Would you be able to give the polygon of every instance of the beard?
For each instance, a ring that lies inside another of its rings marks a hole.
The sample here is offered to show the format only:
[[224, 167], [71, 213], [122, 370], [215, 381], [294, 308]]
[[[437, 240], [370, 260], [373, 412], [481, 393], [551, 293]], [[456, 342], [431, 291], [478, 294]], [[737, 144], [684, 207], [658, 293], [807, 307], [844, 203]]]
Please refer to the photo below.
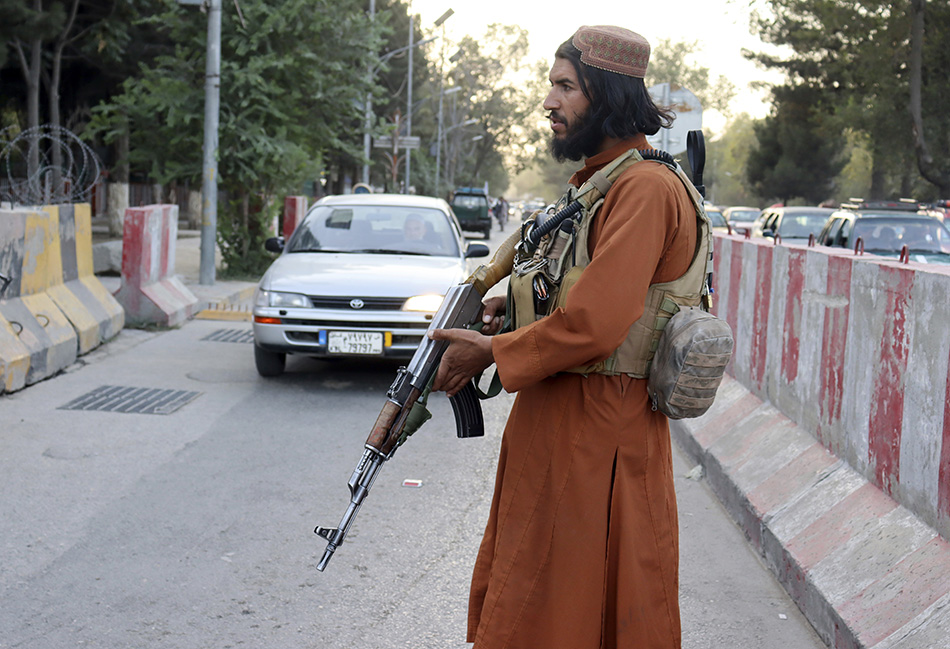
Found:
[[590, 118], [590, 109], [582, 116], [578, 117], [565, 133], [563, 137], [559, 137], [555, 134], [552, 138], [550, 144], [551, 153], [558, 162], [564, 162], [568, 160], [575, 161], [594, 155], [604, 139], [604, 135], [601, 124], [593, 122]]

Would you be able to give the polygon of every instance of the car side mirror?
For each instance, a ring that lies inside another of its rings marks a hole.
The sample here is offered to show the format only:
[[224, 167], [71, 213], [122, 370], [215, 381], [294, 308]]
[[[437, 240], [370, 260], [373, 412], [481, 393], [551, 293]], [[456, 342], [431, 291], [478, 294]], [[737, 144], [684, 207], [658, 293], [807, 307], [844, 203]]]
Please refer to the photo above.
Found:
[[264, 244], [265, 250], [276, 253], [280, 253], [283, 251], [285, 243], [283, 237], [271, 237], [266, 240]]
[[773, 237], [775, 236], [775, 232], [771, 229], [765, 229], [767, 230], [763, 230], [762, 235], [764, 237]]
[[480, 242], [469, 242], [466, 248], [465, 258], [473, 258], [486, 257], [491, 253], [488, 245]]

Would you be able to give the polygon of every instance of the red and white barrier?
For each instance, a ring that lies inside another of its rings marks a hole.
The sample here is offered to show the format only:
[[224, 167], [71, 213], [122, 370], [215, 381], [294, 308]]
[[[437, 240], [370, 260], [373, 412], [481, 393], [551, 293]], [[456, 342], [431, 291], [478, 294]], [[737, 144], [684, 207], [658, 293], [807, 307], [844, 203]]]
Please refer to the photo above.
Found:
[[716, 237], [716, 311], [732, 325], [737, 343], [730, 372], [754, 394], [766, 399], [870, 481], [950, 538], [950, 326], [950, 267], [907, 263], [847, 251], [772, 244], [769, 240], [743, 240], [737, 237]]
[[736, 380], [726, 376], [712, 409], [699, 419], [674, 422], [670, 429], [690, 455], [703, 462], [707, 481], [824, 641], [836, 649], [931, 649], [948, 646], [950, 620], [950, 544], [936, 530], [871, 483], [769, 403], [758, 398]]
[[288, 240], [307, 212], [307, 198], [303, 196], [289, 196], [285, 197], [283, 215], [283, 222], [280, 234], [287, 240]]
[[950, 646], [950, 384], [950, 278], [950, 267], [900, 262], [844, 250], [773, 244], [771, 240], [715, 236], [715, 312], [731, 324], [736, 342], [734, 357], [714, 407], [703, 418], [675, 423], [672, 429], [689, 453], [704, 464], [709, 482], [824, 640], [835, 648], [920, 649]]
[[123, 234], [122, 283], [116, 297], [125, 310], [127, 323], [134, 325], [151, 324], [168, 327], [181, 325], [197, 311], [198, 300], [173, 273], [175, 266], [175, 246], [178, 224], [178, 205], [151, 205], [126, 209]]

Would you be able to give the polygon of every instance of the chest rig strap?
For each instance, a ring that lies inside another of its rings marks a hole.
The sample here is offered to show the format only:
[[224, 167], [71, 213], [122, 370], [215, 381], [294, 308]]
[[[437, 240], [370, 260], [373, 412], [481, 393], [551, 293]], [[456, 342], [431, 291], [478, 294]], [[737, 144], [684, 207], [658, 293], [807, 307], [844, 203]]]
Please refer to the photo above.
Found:
[[[538, 214], [524, 225], [522, 239], [519, 244], [509, 285], [508, 312], [512, 328], [521, 327], [549, 314], [559, 294], [565, 263], [573, 267], [577, 228], [603, 199], [616, 179], [631, 166], [645, 159], [637, 149], [630, 149], [596, 172], [578, 188], [571, 186], [558, 202], [554, 214]], [[569, 249], [570, 263], [564, 256]]]

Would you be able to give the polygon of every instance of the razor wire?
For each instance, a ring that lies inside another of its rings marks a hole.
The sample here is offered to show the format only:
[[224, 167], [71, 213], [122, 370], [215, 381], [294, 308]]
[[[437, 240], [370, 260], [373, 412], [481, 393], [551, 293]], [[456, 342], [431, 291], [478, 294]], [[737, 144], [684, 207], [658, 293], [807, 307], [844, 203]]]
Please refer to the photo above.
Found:
[[95, 152], [74, 133], [62, 127], [46, 124], [19, 132], [12, 126], [0, 131], [0, 199], [19, 205], [34, 205], [85, 202], [90, 201], [94, 189], [100, 178], [103, 166]]

